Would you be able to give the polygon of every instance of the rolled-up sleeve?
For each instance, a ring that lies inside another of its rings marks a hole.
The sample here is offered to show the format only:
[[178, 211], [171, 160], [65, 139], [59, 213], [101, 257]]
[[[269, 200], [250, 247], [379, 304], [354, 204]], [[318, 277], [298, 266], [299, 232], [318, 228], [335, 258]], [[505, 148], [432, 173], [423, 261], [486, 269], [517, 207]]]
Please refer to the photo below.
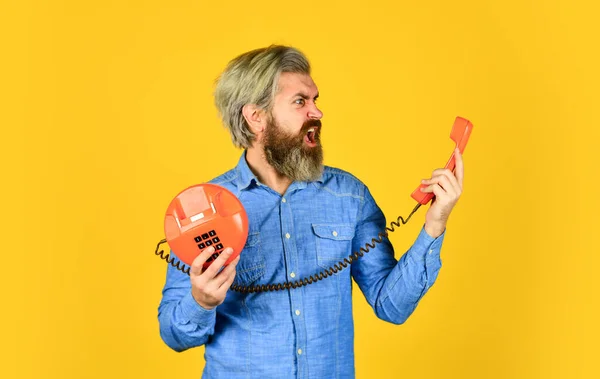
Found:
[[[441, 268], [441, 259], [440, 254], [446, 230], [437, 239], [427, 234], [423, 226], [411, 247], [397, 261], [394, 256], [394, 249], [387, 237], [381, 237], [381, 243], [376, 244], [375, 248], [368, 248], [369, 252], [352, 265], [352, 274], [368, 302], [373, 308], [376, 314], [381, 319], [396, 324], [403, 324], [413, 312], [419, 302], [435, 282]], [[385, 217], [366, 187], [365, 189], [364, 202], [361, 210], [353, 243], [353, 251], [358, 251], [368, 243], [374, 244], [372, 240], [385, 231], [386, 225]]]
[[158, 310], [158, 316], [161, 339], [172, 349], [179, 352], [187, 349], [205, 344], [214, 331], [216, 316], [216, 309], [207, 310], [198, 304], [191, 294], [191, 285], [189, 276], [169, 265], [167, 271], [166, 283], [163, 289], [161, 301]]

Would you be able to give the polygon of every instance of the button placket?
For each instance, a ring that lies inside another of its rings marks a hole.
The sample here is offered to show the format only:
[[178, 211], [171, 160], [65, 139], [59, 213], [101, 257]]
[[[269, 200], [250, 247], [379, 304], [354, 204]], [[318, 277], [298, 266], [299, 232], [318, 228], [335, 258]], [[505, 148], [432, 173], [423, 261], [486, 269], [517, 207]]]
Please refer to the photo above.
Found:
[[[290, 203], [290, 196], [289, 195], [280, 197], [280, 220], [282, 239], [288, 274], [289, 281], [295, 281], [298, 274], [295, 272], [298, 267], [299, 262], [297, 240], [294, 229], [294, 220]], [[306, 352], [302, 350], [306, 346], [307, 333], [302, 314], [303, 305], [302, 290], [290, 291], [290, 309], [293, 323], [295, 327], [295, 343], [298, 360], [298, 372], [300, 377], [303, 377], [304, 367], [306, 364]]]

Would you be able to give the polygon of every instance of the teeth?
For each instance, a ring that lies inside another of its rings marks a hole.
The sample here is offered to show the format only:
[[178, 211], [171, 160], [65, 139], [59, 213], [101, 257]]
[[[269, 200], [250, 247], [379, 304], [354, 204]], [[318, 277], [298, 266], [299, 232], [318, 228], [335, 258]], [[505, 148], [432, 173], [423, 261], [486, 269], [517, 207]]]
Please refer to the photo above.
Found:
[[315, 130], [314, 126], [312, 129], [311, 127], [308, 131], [310, 134], [310, 132], [314, 132]]

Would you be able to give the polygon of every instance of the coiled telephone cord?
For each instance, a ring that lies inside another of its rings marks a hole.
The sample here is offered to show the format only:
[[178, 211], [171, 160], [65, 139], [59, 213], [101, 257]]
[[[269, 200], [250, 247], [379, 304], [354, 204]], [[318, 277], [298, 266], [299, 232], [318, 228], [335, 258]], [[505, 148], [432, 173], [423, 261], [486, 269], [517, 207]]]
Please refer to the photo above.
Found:
[[[357, 260], [376, 246], [376, 244], [381, 243], [388, 234], [395, 231], [395, 228], [407, 223], [415, 212], [416, 212], [422, 204], [418, 203], [409, 215], [406, 220], [400, 215], [397, 220], [390, 223], [390, 227], [386, 227], [385, 231], [378, 234], [377, 238], [372, 238], [371, 242], [360, 248], [358, 252], [353, 253], [347, 257], [328, 268], [316, 274], [290, 282], [273, 284], [253, 285], [246, 286], [244, 285], [233, 284], [230, 289], [237, 292], [246, 293], [257, 293], [271, 291], [277, 291], [287, 289], [293, 289], [308, 285], [324, 279], [346, 268], [353, 262]], [[175, 259], [168, 254], [165, 255], [163, 250], [158, 251], [161, 244], [166, 243], [166, 239], [162, 239], [158, 244], [156, 248], [155, 254], [158, 255], [178, 270], [190, 276], [190, 268], [178, 260], [175, 264]]]

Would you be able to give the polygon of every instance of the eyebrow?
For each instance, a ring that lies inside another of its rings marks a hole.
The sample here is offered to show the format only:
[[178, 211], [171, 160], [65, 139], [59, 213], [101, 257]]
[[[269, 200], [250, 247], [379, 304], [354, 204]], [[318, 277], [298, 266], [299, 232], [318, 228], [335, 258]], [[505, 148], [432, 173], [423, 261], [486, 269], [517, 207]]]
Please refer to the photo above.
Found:
[[[291, 97], [294, 98], [298, 96], [306, 100], [310, 99], [310, 97], [304, 93], [300, 92], [298, 92]], [[319, 93], [317, 93], [313, 100], [315, 100], [319, 97]]]

